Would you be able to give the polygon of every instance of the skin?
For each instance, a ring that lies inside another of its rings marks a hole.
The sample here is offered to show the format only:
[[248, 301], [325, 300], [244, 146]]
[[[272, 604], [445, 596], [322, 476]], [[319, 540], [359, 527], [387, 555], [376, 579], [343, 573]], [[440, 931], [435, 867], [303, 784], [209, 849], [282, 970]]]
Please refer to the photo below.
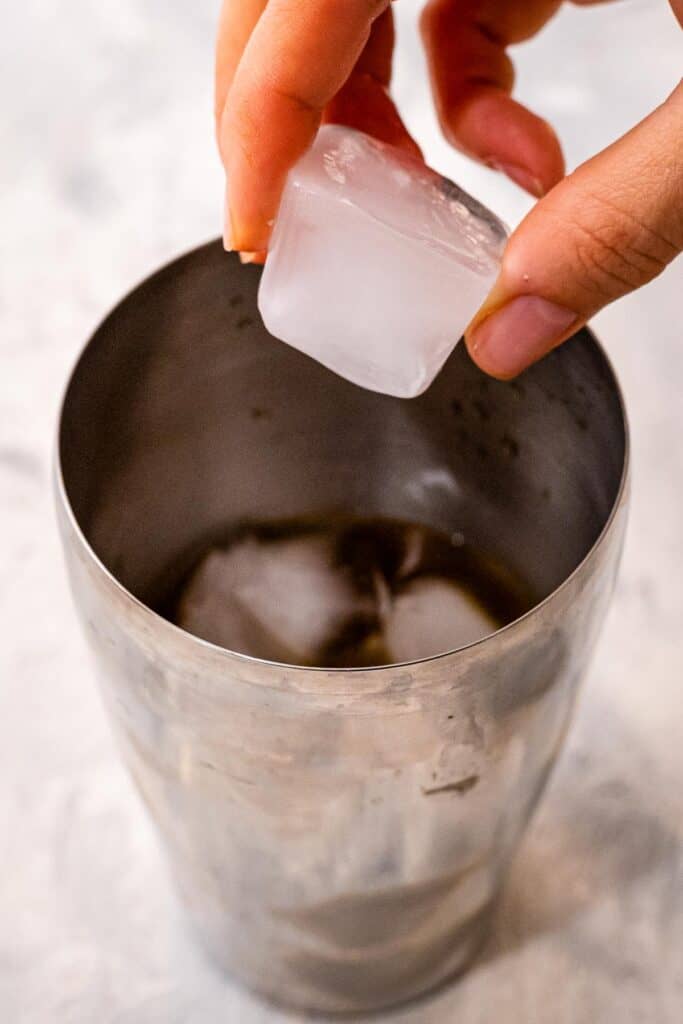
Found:
[[[510, 238], [497, 282], [465, 334], [470, 353], [483, 370], [501, 378], [511, 378], [559, 344], [605, 305], [651, 280], [683, 250], [683, 81], [665, 102], [626, 135], [565, 177], [562, 150], [552, 127], [513, 98], [514, 70], [506, 48], [533, 37], [560, 8], [562, 0], [427, 0], [420, 22], [436, 109], [445, 138], [469, 156], [501, 171], [540, 200]], [[394, 32], [390, 1], [383, 0], [224, 0], [218, 32], [215, 99], [216, 134], [227, 177], [225, 243], [246, 261], [263, 261], [288, 171], [310, 145], [321, 122], [331, 121], [356, 127], [380, 139], [419, 154], [389, 95]], [[683, 26], [683, 0], [670, 0], [675, 18]], [[572, 0], [585, 7], [592, 0]]]

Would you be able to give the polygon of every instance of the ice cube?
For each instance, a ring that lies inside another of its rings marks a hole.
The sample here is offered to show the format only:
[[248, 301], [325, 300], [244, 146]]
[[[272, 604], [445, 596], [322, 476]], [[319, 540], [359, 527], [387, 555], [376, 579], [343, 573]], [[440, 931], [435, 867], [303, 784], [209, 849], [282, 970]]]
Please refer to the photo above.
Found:
[[392, 609], [384, 624], [385, 642], [394, 662], [410, 661], [439, 654], [469, 644], [495, 631], [499, 626], [473, 595], [453, 582], [434, 576], [422, 576], [404, 585], [395, 598]]
[[320, 129], [315, 143], [289, 175], [260, 286], [258, 304], [266, 327], [276, 337], [301, 350], [350, 381], [370, 389], [401, 397], [415, 397], [430, 385], [489, 290], [497, 274], [506, 238], [505, 227], [492, 213], [452, 183], [407, 154], [356, 131], [329, 124]]
[[293, 664], [315, 665], [327, 643], [331, 643], [347, 622], [363, 613], [372, 614], [372, 601], [356, 591], [349, 573], [336, 564], [334, 543], [331, 538], [312, 533], [288, 540], [264, 540], [249, 536], [224, 549], [213, 549], [197, 566], [181, 596], [176, 617], [177, 624], [191, 633], [231, 650], [261, 658]]

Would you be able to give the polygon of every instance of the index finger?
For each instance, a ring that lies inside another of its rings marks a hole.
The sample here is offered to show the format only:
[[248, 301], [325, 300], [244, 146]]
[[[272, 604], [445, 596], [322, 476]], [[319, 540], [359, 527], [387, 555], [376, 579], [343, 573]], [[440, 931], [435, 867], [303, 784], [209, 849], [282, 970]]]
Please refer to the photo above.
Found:
[[220, 147], [220, 128], [226, 100], [236, 70], [249, 38], [265, 7], [267, 0], [223, 0], [218, 25], [216, 45], [214, 96], [214, 108], [217, 139]]
[[338, 0], [308, 0], [304, 3], [287, 0], [270, 0], [252, 33], [231, 84], [220, 125], [220, 146], [228, 176], [232, 249], [265, 250], [288, 171], [309, 146], [315, 135], [325, 106], [345, 82], [368, 39], [373, 21], [387, 8], [390, 0], [345, 0], [341, 17]]

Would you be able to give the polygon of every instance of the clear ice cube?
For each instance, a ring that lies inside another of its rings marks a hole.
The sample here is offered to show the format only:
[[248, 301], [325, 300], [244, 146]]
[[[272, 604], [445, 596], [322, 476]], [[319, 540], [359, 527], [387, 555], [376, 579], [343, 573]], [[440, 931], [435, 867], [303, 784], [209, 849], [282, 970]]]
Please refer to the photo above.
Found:
[[368, 576], [363, 585], [349, 563], [339, 558], [339, 536], [335, 533], [307, 533], [292, 539], [265, 540], [250, 534], [226, 548], [213, 548], [202, 558], [182, 590], [175, 619], [178, 625], [199, 637], [242, 654], [290, 664], [356, 666], [397, 663], [433, 656], [478, 640], [496, 630], [499, 625], [473, 595], [454, 580], [431, 574], [396, 582], [394, 590], [370, 555]]
[[495, 631], [499, 626], [485, 609], [468, 591], [451, 581], [436, 577], [423, 576], [405, 584], [396, 596], [390, 613], [384, 623], [385, 642], [394, 662], [417, 660], [467, 645]]
[[249, 536], [225, 549], [212, 549], [199, 563], [182, 593], [176, 619], [178, 625], [195, 635], [231, 650], [256, 657], [293, 664], [314, 664], [326, 646], [350, 619], [371, 609], [367, 600], [355, 590], [349, 574], [336, 564], [334, 543], [328, 536], [306, 535], [292, 540], [264, 541]]
[[409, 155], [351, 129], [329, 124], [320, 129], [315, 143], [289, 174], [260, 286], [258, 303], [266, 328], [273, 334], [359, 386], [400, 397], [413, 397], [424, 391], [434, 379], [495, 280], [507, 236], [504, 225], [493, 214], [453, 183]]

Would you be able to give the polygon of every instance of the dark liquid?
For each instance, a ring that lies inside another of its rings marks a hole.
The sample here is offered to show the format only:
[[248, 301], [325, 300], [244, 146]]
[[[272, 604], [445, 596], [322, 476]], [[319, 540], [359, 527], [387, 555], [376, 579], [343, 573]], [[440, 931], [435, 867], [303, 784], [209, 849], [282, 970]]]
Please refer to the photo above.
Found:
[[525, 613], [535, 603], [529, 589], [515, 575], [483, 551], [468, 544], [460, 534], [450, 535], [420, 524], [381, 518], [335, 521], [297, 520], [251, 524], [233, 532], [225, 541], [204, 552], [160, 611], [187, 630], [215, 643], [251, 656], [289, 663], [327, 667], [357, 667], [395, 663], [435, 655], [481, 638]]

